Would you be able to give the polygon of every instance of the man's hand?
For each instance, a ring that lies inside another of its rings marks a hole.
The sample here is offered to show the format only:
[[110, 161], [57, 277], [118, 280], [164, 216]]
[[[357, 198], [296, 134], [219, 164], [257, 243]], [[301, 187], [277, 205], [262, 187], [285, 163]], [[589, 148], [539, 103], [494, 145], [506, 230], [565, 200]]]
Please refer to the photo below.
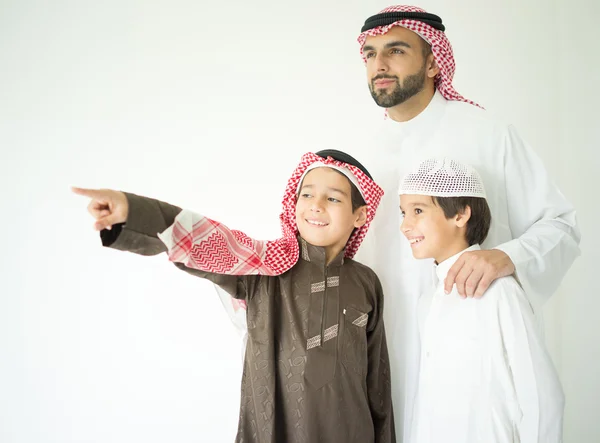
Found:
[[463, 253], [449, 271], [445, 281], [445, 292], [450, 293], [454, 284], [456, 285], [458, 293], [463, 297], [481, 297], [489, 287], [493, 281], [499, 278], [511, 275], [515, 272], [515, 267], [512, 261], [506, 253], [500, 250], [493, 249], [489, 250], [471, 251]]
[[94, 228], [99, 231], [103, 229], [111, 229], [114, 224], [124, 223], [127, 219], [128, 213], [128, 200], [123, 192], [106, 189], [96, 190], [72, 187], [72, 191], [76, 194], [91, 198], [91, 200], [88, 206], [88, 210], [95, 220]]

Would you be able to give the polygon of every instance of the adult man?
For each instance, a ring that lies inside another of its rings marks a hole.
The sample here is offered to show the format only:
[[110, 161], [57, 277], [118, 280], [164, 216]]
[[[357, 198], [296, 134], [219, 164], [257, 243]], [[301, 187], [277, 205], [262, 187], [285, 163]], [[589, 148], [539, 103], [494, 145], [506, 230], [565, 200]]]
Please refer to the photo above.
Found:
[[378, 215], [361, 253], [360, 259], [371, 266], [381, 278], [386, 296], [386, 319], [394, 385], [393, 399], [397, 424], [410, 419], [418, 366], [415, 309], [418, 297], [432, 288], [435, 276], [431, 273], [431, 263], [411, 260], [410, 246], [401, 240], [397, 188], [399, 180], [412, 166], [426, 158], [448, 156], [472, 165], [479, 171], [488, 190], [488, 201], [494, 220], [482, 251], [472, 251], [462, 255], [449, 271], [445, 284], [446, 292], [455, 284], [461, 296], [482, 296], [492, 281], [514, 273], [524, 287], [538, 316], [542, 305], [552, 294], [579, 253], [579, 232], [574, 209], [552, 182], [539, 158], [510, 125], [494, 121], [476, 104], [457, 93], [451, 85], [455, 67], [451, 46], [444, 33], [445, 28], [440, 18], [419, 8], [407, 6], [392, 6], [367, 19], [358, 39], [367, 70], [369, 88], [376, 103], [387, 110], [388, 118], [374, 157], [368, 164], [376, 166], [374, 175], [386, 191]]

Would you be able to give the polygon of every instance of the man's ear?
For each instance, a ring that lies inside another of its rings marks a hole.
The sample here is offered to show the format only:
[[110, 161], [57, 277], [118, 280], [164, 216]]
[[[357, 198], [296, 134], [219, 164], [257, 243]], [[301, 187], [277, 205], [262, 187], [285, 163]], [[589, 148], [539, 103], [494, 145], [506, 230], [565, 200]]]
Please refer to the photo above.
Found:
[[440, 73], [440, 69], [432, 53], [428, 55], [426, 66], [427, 64], [427, 76], [430, 78], [434, 78]]
[[361, 206], [354, 211], [354, 214], [356, 217], [354, 224], [354, 227], [357, 228], [363, 227], [367, 220], [367, 206]]
[[462, 212], [459, 212], [455, 217], [455, 223], [457, 227], [461, 228], [466, 227], [467, 223], [471, 217], [471, 210], [470, 206], [467, 205]]

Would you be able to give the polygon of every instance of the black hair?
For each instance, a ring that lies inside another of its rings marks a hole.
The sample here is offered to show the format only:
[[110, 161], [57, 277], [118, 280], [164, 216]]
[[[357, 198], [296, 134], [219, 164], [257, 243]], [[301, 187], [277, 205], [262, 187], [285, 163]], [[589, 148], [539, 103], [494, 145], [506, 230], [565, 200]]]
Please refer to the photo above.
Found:
[[467, 206], [470, 207], [471, 215], [467, 223], [466, 239], [469, 245], [480, 244], [485, 240], [489, 232], [491, 221], [491, 212], [485, 198], [477, 197], [432, 197], [433, 201], [442, 209], [446, 218], [448, 219], [453, 217], [460, 213], [464, 212]]
[[[372, 176], [364, 166], [353, 157], [348, 154], [338, 150], [328, 149], [330, 150], [322, 150], [315, 153], [317, 155], [323, 158], [331, 157], [337, 160], [356, 167], [359, 169], [372, 180], [373, 180]], [[351, 187], [351, 191], [352, 211], [355, 212], [358, 208], [367, 205], [358, 188], [349, 180]], [[337, 171], [336, 172], [341, 174], [341, 172]]]

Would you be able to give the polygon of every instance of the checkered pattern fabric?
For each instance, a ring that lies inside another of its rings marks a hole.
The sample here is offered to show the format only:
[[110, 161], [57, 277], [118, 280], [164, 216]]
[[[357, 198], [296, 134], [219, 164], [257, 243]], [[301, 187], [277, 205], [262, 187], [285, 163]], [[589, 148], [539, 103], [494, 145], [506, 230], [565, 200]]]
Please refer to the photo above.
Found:
[[[455, 71], [455, 62], [452, 47], [444, 32], [437, 30], [429, 25], [420, 21], [414, 20], [406, 19], [392, 23], [388, 25], [374, 28], [361, 33], [358, 38], [361, 56], [366, 63], [366, 59], [363, 50], [367, 37], [386, 34], [392, 28], [396, 26], [401, 26], [414, 32], [430, 44], [432, 49], [433, 54], [440, 71], [435, 80], [437, 90], [448, 100], [462, 101], [480, 107], [482, 107], [471, 100], [467, 99], [458, 93], [454, 88], [452, 84]], [[394, 12], [428, 12], [420, 8], [412, 6], [400, 5], [387, 7], [379, 13]]]
[[158, 236], [167, 247], [169, 259], [174, 262], [184, 263], [187, 267], [215, 273], [234, 275], [280, 275], [287, 271], [297, 262], [299, 255], [299, 246], [297, 238], [298, 230], [295, 219], [296, 196], [298, 185], [305, 171], [311, 164], [318, 162], [350, 170], [357, 179], [361, 191], [367, 204], [367, 221], [363, 227], [356, 229], [346, 245], [345, 256], [352, 259], [366, 234], [383, 194], [383, 190], [358, 168], [329, 157], [325, 159], [313, 153], [306, 153], [289, 180], [283, 199], [283, 208], [280, 218], [283, 237], [273, 241], [261, 241], [253, 239], [239, 231], [231, 230], [223, 224], [193, 212], [184, 210], [176, 218], [174, 224]]

